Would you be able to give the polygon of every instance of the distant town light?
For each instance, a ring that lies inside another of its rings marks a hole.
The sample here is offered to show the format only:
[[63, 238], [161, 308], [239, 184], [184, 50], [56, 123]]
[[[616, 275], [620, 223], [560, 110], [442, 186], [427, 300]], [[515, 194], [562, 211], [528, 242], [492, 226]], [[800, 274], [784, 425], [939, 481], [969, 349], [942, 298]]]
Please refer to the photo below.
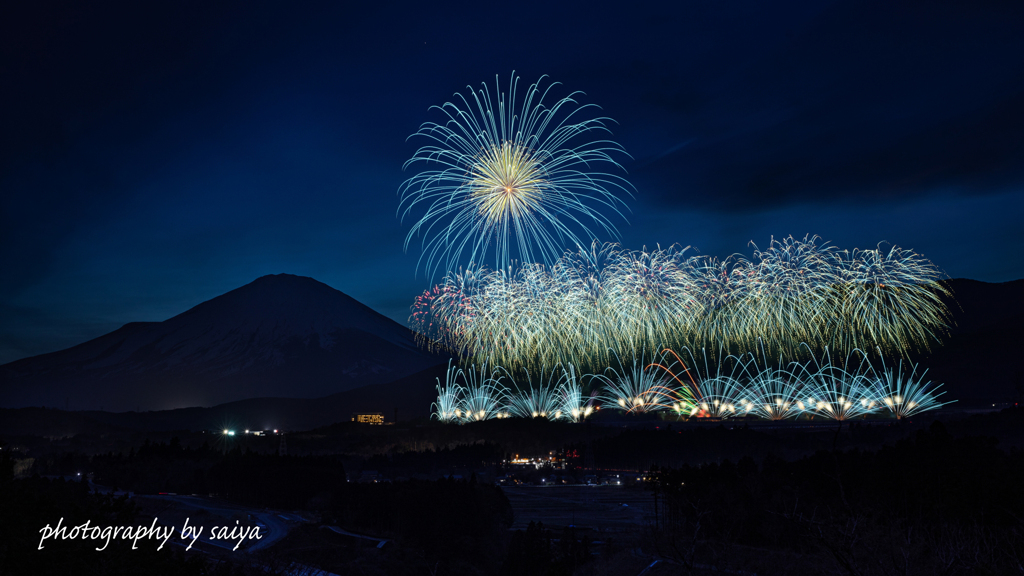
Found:
[[[380, 425], [384, 424], [384, 417], [382, 413], [377, 412], [375, 413], [357, 413], [352, 415], [351, 422], [356, 422], [361, 424]], [[482, 412], [480, 416], [482, 418], [483, 414]]]

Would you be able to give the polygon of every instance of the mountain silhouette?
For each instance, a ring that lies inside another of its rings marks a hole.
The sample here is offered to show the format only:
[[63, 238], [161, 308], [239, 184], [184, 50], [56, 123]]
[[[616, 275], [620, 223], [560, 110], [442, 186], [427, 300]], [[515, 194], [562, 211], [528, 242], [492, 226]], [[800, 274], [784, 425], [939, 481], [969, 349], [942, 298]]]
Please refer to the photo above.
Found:
[[265, 276], [164, 321], [130, 323], [113, 332], [65, 350], [23, 359], [0, 366], [0, 404], [4, 407], [47, 406], [80, 410], [160, 410], [213, 405], [253, 398], [317, 398], [361, 387], [396, 380], [448, 360], [418, 348], [411, 331], [343, 293], [311, 278], [280, 274]]
[[961, 278], [944, 281], [953, 296], [946, 301], [952, 320], [951, 332], [928, 351], [914, 355], [912, 360], [919, 364], [919, 370], [928, 370], [924, 380], [944, 383], [948, 398], [956, 398], [961, 405], [1000, 402], [1024, 402], [1024, 370], [1016, 359], [1024, 345], [1024, 279], [1000, 283], [991, 283]]

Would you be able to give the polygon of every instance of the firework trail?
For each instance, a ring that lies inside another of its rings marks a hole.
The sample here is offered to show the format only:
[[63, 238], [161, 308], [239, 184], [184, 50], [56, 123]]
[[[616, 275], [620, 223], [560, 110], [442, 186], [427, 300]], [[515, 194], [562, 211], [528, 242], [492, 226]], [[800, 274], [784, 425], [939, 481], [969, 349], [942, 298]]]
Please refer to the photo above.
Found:
[[527, 372], [489, 371], [483, 367], [466, 370], [450, 365], [445, 387], [438, 384], [439, 399], [435, 402], [433, 417], [443, 422], [463, 423], [494, 418], [522, 417], [579, 422], [600, 410], [626, 413], [669, 412], [682, 419], [702, 419], [753, 418], [771, 420], [823, 418], [842, 422], [866, 416], [904, 418], [949, 404], [939, 401], [941, 384], [933, 384], [916, 375], [916, 365], [908, 375], [900, 364], [894, 371], [881, 362], [881, 371], [874, 368], [865, 354], [857, 349], [836, 362], [828, 350], [811, 359], [787, 362], [782, 358], [768, 365], [765, 354], [716, 355], [684, 349], [681, 355], [669, 349], [647, 367], [638, 361], [595, 375], [579, 375], [572, 365], [541, 371], [536, 383]]
[[766, 250], [755, 249], [750, 259], [735, 255], [723, 260], [688, 254], [688, 247], [630, 251], [608, 244], [570, 252], [551, 265], [530, 264], [493, 271], [477, 266], [447, 274], [443, 283], [420, 296], [412, 306], [411, 326], [430, 340], [476, 362], [489, 361], [512, 370], [530, 366], [572, 365], [597, 372], [615, 363], [618, 357], [638, 357], [645, 350], [676, 348], [723, 350], [726, 354], [759, 353], [799, 357], [825, 350], [879, 349], [889, 354], [903, 355], [917, 348], [927, 348], [947, 332], [948, 314], [942, 300], [949, 292], [938, 282], [943, 276], [936, 266], [918, 254], [897, 247], [873, 250], [840, 250], [810, 236], [772, 241]]
[[528, 87], [520, 100], [519, 79], [513, 74], [504, 92], [496, 77], [493, 96], [489, 85], [457, 95], [457, 101], [431, 107], [448, 117], [443, 123], [425, 122], [411, 137], [422, 137], [434, 141], [419, 148], [405, 164], [404, 169], [422, 163], [430, 167], [401, 184], [399, 213], [403, 220], [413, 212], [422, 213], [406, 237], [406, 250], [415, 236], [422, 236], [421, 263], [431, 276], [441, 267], [452, 271], [467, 254], [469, 262], [491, 261], [497, 269], [506, 269], [517, 255], [520, 262], [553, 262], [566, 247], [589, 244], [597, 237], [587, 226], [595, 227], [612, 237], [618, 237], [614, 224], [601, 210], [620, 215], [624, 204], [617, 194], [631, 195], [630, 186], [623, 177], [595, 170], [602, 165], [622, 169], [612, 155], [628, 156], [619, 144], [607, 139], [594, 139], [594, 135], [609, 134], [607, 117], [588, 117], [598, 106], [578, 103], [579, 91], [547, 103], [555, 82], [541, 88], [546, 76]]
[[448, 369], [446, 373], [446, 381], [443, 388], [438, 378], [437, 390], [438, 392], [438, 400], [432, 404], [431, 410], [432, 416], [442, 422], [448, 423], [457, 422], [463, 413], [462, 407], [460, 405], [461, 388], [457, 381], [458, 369], [453, 370], [451, 361], [449, 361]]
[[563, 372], [563, 378], [560, 390], [560, 408], [558, 417], [567, 419], [572, 422], [580, 422], [592, 415], [595, 410], [596, 394], [585, 398], [583, 380], [577, 374], [574, 366], [568, 365]]
[[498, 370], [488, 368], [486, 364], [461, 368], [449, 362], [445, 383], [443, 387], [438, 379], [438, 399], [432, 406], [432, 417], [442, 422], [466, 422], [508, 417], [509, 413], [505, 406], [506, 391], [502, 387], [498, 378]]
[[448, 423], [463, 423], [498, 418], [520, 417], [579, 422], [593, 414], [596, 409], [596, 397], [584, 395], [584, 384], [573, 366], [557, 366], [550, 370], [540, 370], [536, 385], [527, 370], [514, 374], [502, 369], [489, 369], [484, 365], [462, 368], [449, 362], [444, 385], [437, 381], [438, 399], [432, 406], [432, 418]]
[[797, 405], [800, 410], [834, 420], [844, 421], [873, 412], [880, 407], [871, 385], [871, 367], [865, 355], [859, 350], [852, 351], [841, 365], [832, 364], [831, 353], [826, 349], [822, 363], [816, 359], [802, 364], [794, 363], [794, 375], [803, 383], [802, 390], [805, 398], [798, 400]]
[[[759, 357], [755, 354], [750, 353], [735, 358], [743, 375], [744, 384], [736, 386], [740, 389], [738, 405], [743, 413], [770, 420], [781, 420], [798, 416], [801, 409], [800, 394], [807, 385], [791, 372], [781, 367], [785, 365], [781, 357], [775, 364], [762, 366], [758, 364]], [[766, 358], [763, 353], [760, 358]]]
[[546, 372], [541, 369], [537, 385], [535, 385], [529, 371], [525, 369], [524, 376], [519, 382], [515, 382], [511, 374], [505, 373], [505, 378], [514, 383], [516, 390], [508, 395], [508, 405], [509, 411], [513, 416], [525, 418], [541, 418], [555, 419], [561, 415], [561, 389], [563, 374], [560, 366]]
[[903, 364], [902, 359], [895, 370], [883, 366], [882, 372], [874, 377], [872, 386], [875, 397], [879, 403], [883, 405], [898, 419], [906, 418], [923, 411], [939, 408], [951, 402], [940, 402], [938, 398], [946, 392], [937, 392], [937, 388], [942, 385], [935, 385], [931, 382], [924, 382], [927, 369], [918, 378], [916, 374], [917, 366], [913, 365], [909, 374], [903, 373]]
[[684, 348], [685, 360], [673, 350], [666, 350], [661, 363], [651, 363], [650, 368], [659, 369], [672, 378], [679, 386], [676, 392], [679, 400], [673, 404], [673, 408], [678, 414], [693, 417], [708, 417], [721, 419], [746, 415], [738, 401], [745, 396], [740, 375], [737, 371], [743, 364], [730, 361], [735, 357], [724, 357], [721, 351], [717, 357], [709, 355], [706, 350], [701, 350], [700, 358], [694, 355], [692, 351]]
[[598, 399], [607, 407], [613, 407], [633, 413], [651, 412], [666, 409], [675, 405], [678, 400], [675, 390], [668, 385], [667, 378], [661, 373], [646, 366], [642, 355], [638, 358], [634, 357], [631, 365], [627, 367], [620, 360], [618, 369], [610, 367], [598, 378], [598, 382], [603, 388], [603, 394]]

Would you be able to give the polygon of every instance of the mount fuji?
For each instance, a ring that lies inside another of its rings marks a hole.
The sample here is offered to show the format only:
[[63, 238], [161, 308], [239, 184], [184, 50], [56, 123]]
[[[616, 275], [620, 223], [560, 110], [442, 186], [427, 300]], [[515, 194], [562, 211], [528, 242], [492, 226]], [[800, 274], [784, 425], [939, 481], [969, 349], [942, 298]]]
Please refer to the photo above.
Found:
[[163, 322], [133, 322], [110, 333], [65, 350], [23, 359], [0, 366], [0, 406], [8, 408], [39, 406], [105, 411], [158, 410], [214, 405], [253, 398], [318, 398], [373, 384], [387, 383], [448, 361], [448, 357], [433, 354], [419, 348], [409, 330], [341, 292], [312, 278], [282, 274], [263, 276], [246, 285], [202, 303]]

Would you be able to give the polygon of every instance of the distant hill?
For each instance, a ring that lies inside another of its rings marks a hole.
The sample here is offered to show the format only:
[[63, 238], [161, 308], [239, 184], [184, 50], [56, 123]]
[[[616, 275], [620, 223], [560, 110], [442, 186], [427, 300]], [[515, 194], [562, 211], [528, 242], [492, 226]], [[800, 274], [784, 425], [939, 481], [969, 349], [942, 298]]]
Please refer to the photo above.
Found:
[[315, 399], [287, 398], [257, 398], [231, 402], [212, 407], [197, 407], [169, 410], [136, 412], [74, 411], [70, 412], [49, 408], [0, 409], [0, 435], [9, 436], [27, 435], [68, 437], [83, 433], [106, 434], [130, 431], [218, 430], [225, 428], [241, 430], [258, 429], [306, 430], [339, 422], [349, 421], [354, 412], [381, 412], [389, 423], [397, 416], [401, 420], [428, 418], [436, 393], [435, 386], [439, 377], [444, 382], [447, 364], [435, 366], [393, 382], [371, 385]]
[[950, 336], [928, 353], [920, 354], [913, 359], [929, 370], [926, 379], [944, 383], [949, 396], [965, 403], [978, 403], [990, 401], [1024, 401], [1024, 364], [1019, 360], [1024, 350], [1024, 279], [1002, 283], [989, 283], [966, 279], [953, 279], [945, 282], [953, 293], [953, 299], [948, 303], [954, 322]]
[[412, 332], [339, 291], [311, 278], [283, 274], [266, 276], [199, 305], [164, 322], [130, 323], [115, 331], [66, 350], [19, 360], [0, 366], [0, 407], [42, 406], [104, 411], [159, 410], [215, 405], [253, 398], [318, 398], [373, 384], [392, 381], [447, 361], [446, 357], [433, 355], [416, 346]]

